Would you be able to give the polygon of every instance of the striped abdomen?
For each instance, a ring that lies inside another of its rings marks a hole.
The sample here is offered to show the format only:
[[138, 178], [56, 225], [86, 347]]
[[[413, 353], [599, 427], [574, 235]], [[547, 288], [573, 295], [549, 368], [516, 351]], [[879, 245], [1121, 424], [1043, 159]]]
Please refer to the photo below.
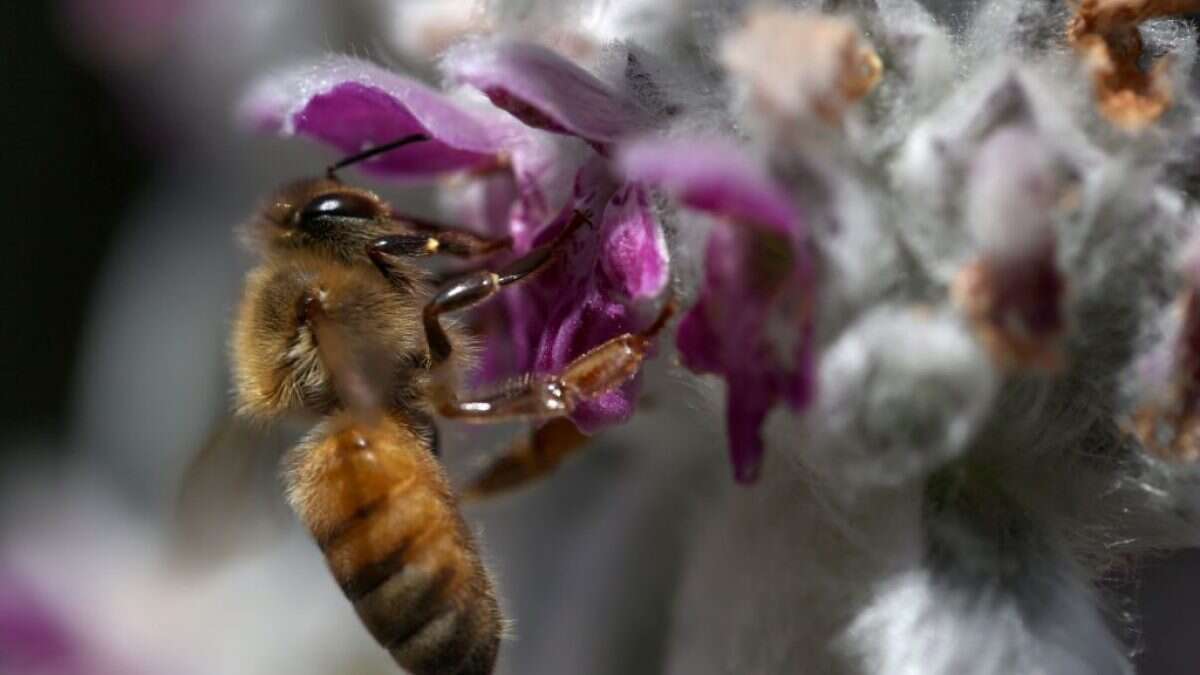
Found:
[[491, 582], [476, 553], [474, 541], [459, 513], [441, 467], [416, 434], [388, 419], [368, 427], [335, 421], [301, 447], [289, 475], [289, 492], [293, 506], [326, 555], [332, 572], [371, 634], [401, 665], [416, 675], [491, 674], [499, 643], [501, 619]]

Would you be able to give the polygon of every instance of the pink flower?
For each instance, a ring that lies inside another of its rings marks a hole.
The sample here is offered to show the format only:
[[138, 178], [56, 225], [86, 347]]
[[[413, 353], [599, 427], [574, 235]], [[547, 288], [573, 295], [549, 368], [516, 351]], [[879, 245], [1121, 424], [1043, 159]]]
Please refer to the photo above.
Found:
[[[587, 213], [591, 222], [577, 232], [567, 254], [531, 282], [506, 294], [503, 321], [518, 337], [489, 345], [485, 377], [492, 379], [524, 372], [558, 372], [575, 358], [608, 339], [646, 324], [636, 305], [661, 293], [669, 279], [667, 242], [642, 186], [619, 182], [604, 156], [612, 142], [650, 126], [653, 120], [638, 105], [555, 52], [534, 45], [499, 41], [470, 44], [450, 54], [444, 66], [451, 77], [481, 90], [494, 103], [527, 124], [555, 133], [582, 138], [598, 152], [576, 172], [572, 200], [529, 246], [542, 243], [554, 236], [578, 212]], [[637, 390], [636, 382], [582, 404], [572, 417], [586, 433], [632, 416]]]
[[1, 574], [0, 579], [0, 668], [21, 672], [54, 673], [87, 673], [81, 662], [81, 646], [77, 638], [52, 610], [43, 603], [29, 587], [10, 574]]
[[87, 633], [78, 615], [67, 615], [45, 597], [29, 580], [0, 563], [0, 673], [28, 673], [32, 675], [110, 675], [154, 672], [146, 663], [135, 663], [129, 659], [116, 657], [113, 645], [95, 641], [96, 635]]
[[640, 105], [557, 53], [541, 46], [525, 43], [497, 41], [483, 44], [469, 44], [451, 52], [446, 61], [446, 70], [458, 81], [468, 83], [481, 91], [498, 107], [507, 111], [531, 127], [581, 138], [603, 152], [611, 143], [652, 125], [651, 116]]
[[458, 171], [482, 171], [510, 161], [515, 172], [535, 179], [526, 160], [534, 161], [533, 140], [521, 126], [502, 117], [468, 109], [421, 82], [391, 72], [369, 63], [346, 57], [332, 57], [275, 74], [259, 82], [243, 102], [241, 114], [254, 127], [287, 135], [298, 134], [321, 140], [348, 154], [414, 133], [425, 133], [431, 140], [398, 152], [384, 154], [361, 165], [361, 169], [378, 175], [406, 179], [426, 179]]
[[[482, 313], [487, 339], [481, 381], [488, 382], [527, 372], [558, 373], [574, 359], [608, 339], [647, 324], [640, 304], [663, 291], [670, 276], [665, 239], [642, 186], [619, 182], [605, 156], [594, 151], [582, 162], [556, 150], [545, 130], [579, 137], [598, 150], [651, 124], [651, 119], [633, 102], [566, 59], [539, 46], [505, 43], [474, 43], [445, 62], [450, 78], [477, 87], [504, 110], [470, 108], [419, 82], [354, 59], [335, 58], [270, 77], [257, 86], [243, 105], [243, 115], [258, 129], [309, 136], [351, 153], [413, 133], [425, 133], [431, 140], [367, 162], [363, 168], [379, 175], [412, 180], [464, 172], [476, 181], [475, 199], [458, 210], [472, 214], [470, 225], [496, 236], [511, 235], [514, 245], [508, 256], [517, 256], [556, 237], [578, 211], [589, 219], [565, 244], [565, 254], [531, 280], [506, 291]], [[581, 404], [572, 418], [587, 432], [631, 416], [637, 387], [634, 383]], [[563, 203], [555, 203], [553, 187], [564, 175], [573, 177], [573, 190]]]
[[813, 272], [807, 245], [807, 233], [803, 219], [788, 195], [763, 169], [734, 147], [715, 141], [642, 140], [623, 147], [618, 162], [628, 177], [671, 193], [685, 206], [721, 217], [706, 248], [705, 273], [698, 301], [680, 323], [676, 342], [686, 366], [697, 372], [722, 375], [728, 384], [727, 411], [730, 449], [737, 480], [748, 483], [757, 477], [764, 449], [760, 428], [772, 408], [781, 399], [795, 410], [805, 409], [813, 397]]

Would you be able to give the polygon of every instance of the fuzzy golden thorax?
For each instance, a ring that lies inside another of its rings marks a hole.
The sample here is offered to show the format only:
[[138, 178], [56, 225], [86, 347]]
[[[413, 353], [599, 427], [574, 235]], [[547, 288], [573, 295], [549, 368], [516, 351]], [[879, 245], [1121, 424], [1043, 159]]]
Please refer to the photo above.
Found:
[[308, 297], [319, 298], [330, 322], [337, 327], [355, 361], [347, 365], [367, 376], [385, 408], [424, 408], [420, 404], [426, 384], [428, 356], [421, 319], [422, 310], [433, 290], [420, 269], [403, 267], [402, 283], [387, 279], [368, 263], [350, 264], [318, 251], [298, 250], [271, 254], [247, 276], [244, 293], [234, 326], [231, 348], [239, 414], [256, 419], [273, 419], [290, 413], [305, 412], [324, 415], [339, 407], [328, 364], [323, 362], [313, 330], [305, 321], [303, 304]]

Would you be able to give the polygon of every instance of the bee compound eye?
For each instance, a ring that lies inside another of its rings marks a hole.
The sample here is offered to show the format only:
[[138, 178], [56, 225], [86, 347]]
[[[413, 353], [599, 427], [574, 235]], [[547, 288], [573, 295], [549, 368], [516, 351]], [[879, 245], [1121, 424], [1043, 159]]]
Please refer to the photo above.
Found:
[[323, 194], [311, 200], [296, 215], [296, 225], [301, 229], [308, 230], [323, 229], [330, 219], [353, 219], [370, 220], [378, 216], [381, 209], [376, 201], [366, 196], [351, 192]]

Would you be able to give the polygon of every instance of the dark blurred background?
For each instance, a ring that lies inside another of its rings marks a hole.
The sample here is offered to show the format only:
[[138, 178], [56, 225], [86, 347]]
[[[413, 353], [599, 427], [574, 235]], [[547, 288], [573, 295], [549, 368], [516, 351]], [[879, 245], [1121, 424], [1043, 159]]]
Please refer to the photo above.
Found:
[[[91, 291], [123, 214], [153, 169], [149, 148], [132, 134], [115, 93], [81, 57], [65, 49], [61, 14], [56, 2], [0, 2], [0, 85], [4, 102], [0, 107], [0, 194], [4, 205], [3, 244], [0, 248], [0, 304], [4, 309], [0, 341], [6, 387], [0, 388], [0, 426], [8, 435], [59, 431], [69, 407], [68, 395]], [[11, 446], [0, 442], [0, 452]]]

